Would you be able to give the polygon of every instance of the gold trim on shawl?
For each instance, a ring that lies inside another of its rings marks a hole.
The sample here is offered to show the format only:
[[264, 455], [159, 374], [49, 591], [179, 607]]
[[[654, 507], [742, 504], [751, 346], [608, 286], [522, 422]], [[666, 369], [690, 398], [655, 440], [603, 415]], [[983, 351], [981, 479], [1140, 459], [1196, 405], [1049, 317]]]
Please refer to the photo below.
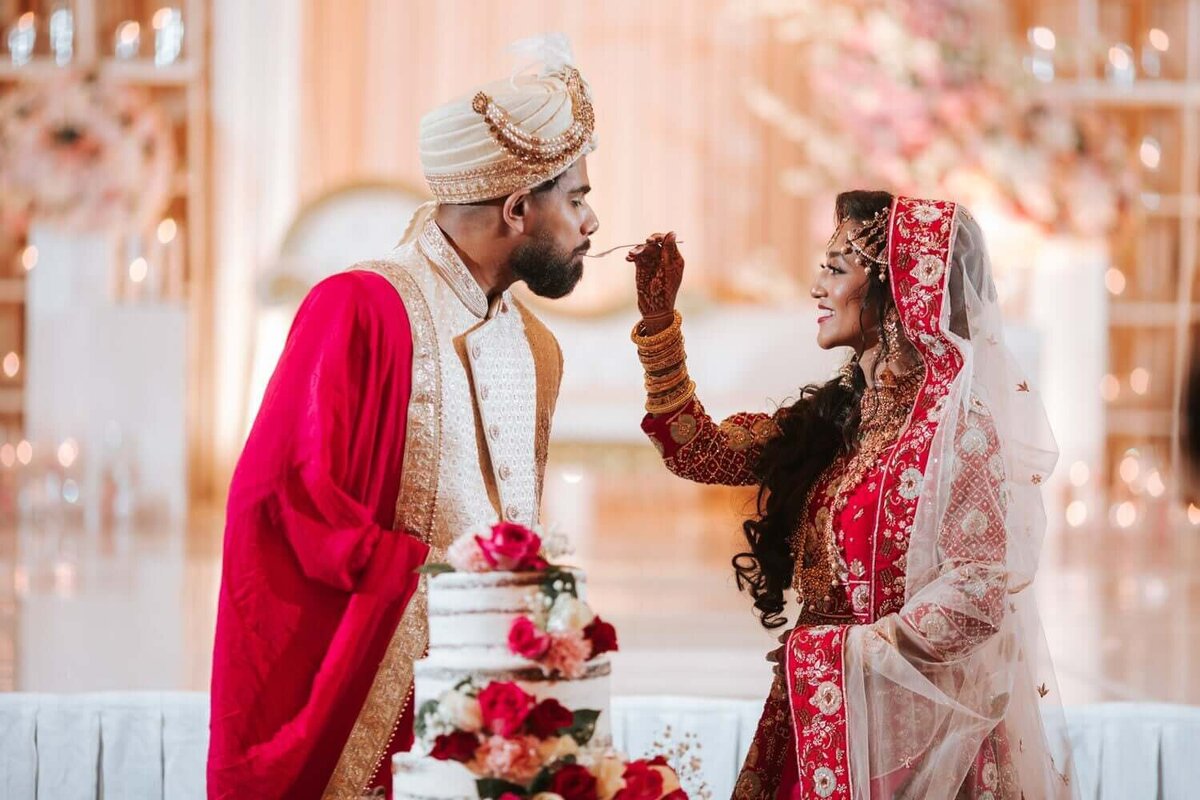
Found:
[[537, 470], [537, 491], [536, 506], [540, 507], [541, 495], [547, 462], [550, 431], [562, 377], [563, 361], [561, 350], [554, 336], [541, 320], [521, 303], [514, 300], [514, 304], [522, 314], [526, 335], [533, 357], [535, 369], [536, 397], [535, 459]]
[[[412, 331], [413, 350], [411, 392], [408, 408], [402, 482], [396, 504], [394, 529], [414, 534], [428, 543], [437, 502], [439, 457], [441, 437], [441, 378], [437, 340], [428, 303], [414, 280], [398, 263], [372, 260], [351, 268], [380, 274], [390, 282], [404, 302]], [[324, 800], [354, 800], [367, 794], [368, 784], [378, 770], [411, 698], [414, 664], [426, 651], [428, 640], [426, 581], [421, 580], [389, 645], [324, 793]]]

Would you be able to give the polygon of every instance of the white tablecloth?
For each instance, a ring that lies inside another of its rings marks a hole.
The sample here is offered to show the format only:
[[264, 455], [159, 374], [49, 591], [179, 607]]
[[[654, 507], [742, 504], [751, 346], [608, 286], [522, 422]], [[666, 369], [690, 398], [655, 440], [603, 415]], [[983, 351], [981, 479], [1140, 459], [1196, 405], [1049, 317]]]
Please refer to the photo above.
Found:
[[[30, 694], [0, 695], [0, 796], [8, 800], [92, 800], [103, 798], [129, 800], [198, 800], [205, 796], [204, 772], [208, 735], [208, 700], [206, 694], [137, 692], [66, 695]], [[1066, 710], [1082, 797], [1086, 800], [1187, 800], [1200, 796], [1200, 708], [1158, 704], [1103, 704]], [[690, 741], [702, 762], [704, 777], [716, 800], [728, 797], [738, 768], [753, 734], [761, 704], [754, 701], [667, 697], [630, 697], [614, 699], [614, 736], [619, 747], [637, 757], [665, 743]]]

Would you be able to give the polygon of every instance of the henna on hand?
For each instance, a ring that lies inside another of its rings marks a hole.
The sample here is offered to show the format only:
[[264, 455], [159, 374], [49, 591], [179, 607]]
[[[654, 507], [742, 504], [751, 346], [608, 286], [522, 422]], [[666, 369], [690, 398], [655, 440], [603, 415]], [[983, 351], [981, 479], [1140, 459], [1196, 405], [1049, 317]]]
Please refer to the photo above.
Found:
[[636, 264], [636, 282], [639, 309], [645, 319], [661, 319], [668, 320], [672, 317], [684, 270], [684, 261], [677, 247], [675, 233], [655, 234], [647, 239], [646, 243], [631, 250], [625, 259]]

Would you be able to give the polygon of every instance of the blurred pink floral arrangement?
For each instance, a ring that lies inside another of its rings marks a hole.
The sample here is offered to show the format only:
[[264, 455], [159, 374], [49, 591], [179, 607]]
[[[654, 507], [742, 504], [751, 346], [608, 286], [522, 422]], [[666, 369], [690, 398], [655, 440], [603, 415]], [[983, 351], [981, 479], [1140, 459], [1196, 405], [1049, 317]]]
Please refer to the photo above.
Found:
[[803, 196], [851, 186], [881, 185], [902, 193], [948, 196], [969, 202], [982, 177], [1013, 215], [1031, 221], [1046, 231], [1096, 237], [1111, 230], [1136, 191], [1125, 144], [1118, 132], [1093, 116], [1047, 105], [1032, 89], [1010, 38], [1000, 4], [971, 0], [842, 0], [829, 4], [806, 0], [763, 0], [740, 9], [767, 20], [774, 37], [802, 59], [796, 71], [807, 84], [802, 109], [794, 96], [781, 97], [782, 87], [751, 86], [746, 95], [751, 110], [805, 150], [805, 163], [782, 176], [785, 188]]
[[155, 223], [170, 200], [176, 165], [173, 129], [164, 111], [144, 92], [128, 87], [110, 85], [89, 74], [69, 74], [51, 81], [24, 84], [0, 97], [0, 217], [25, 222], [40, 222], [75, 231], [131, 230]]

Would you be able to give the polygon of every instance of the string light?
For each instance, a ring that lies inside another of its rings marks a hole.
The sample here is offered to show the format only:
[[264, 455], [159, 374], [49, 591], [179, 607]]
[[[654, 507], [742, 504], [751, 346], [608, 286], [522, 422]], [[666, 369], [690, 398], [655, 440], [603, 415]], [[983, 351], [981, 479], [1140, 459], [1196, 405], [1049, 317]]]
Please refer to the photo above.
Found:
[[1150, 374], [1147, 369], [1139, 367], [1133, 370], [1130, 375], [1130, 384], [1131, 388], [1136, 394], [1145, 395], [1149, 388]]
[[29, 465], [33, 458], [33, 447], [27, 440], [23, 440], [16, 446], [16, 453], [18, 461], [23, 465]]
[[135, 283], [141, 283], [146, 279], [148, 272], [148, 264], [145, 258], [139, 257], [133, 260], [129, 266], [129, 278]]
[[1030, 29], [1028, 34], [1029, 40], [1034, 46], [1044, 50], [1053, 50], [1056, 46], [1056, 37], [1054, 33], [1050, 28], [1043, 26], [1038, 26]]
[[19, 355], [15, 352], [10, 352], [3, 358], [3, 370], [5, 375], [9, 378], [15, 378], [19, 372], [21, 363]]
[[1165, 492], [1166, 488], [1165, 484], [1160, 474], [1157, 470], [1152, 470], [1147, 479], [1146, 484], [1146, 488], [1148, 492], [1152, 497], [1157, 498], [1161, 497]]
[[1118, 506], [1116, 513], [1116, 520], [1118, 525], [1123, 528], [1129, 528], [1137, 521], [1137, 508], [1133, 502], [1125, 501]]
[[1155, 137], [1149, 136], [1145, 136], [1142, 140], [1139, 151], [1140, 158], [1144, 166], [1152, 170], [1157, 170], [1161, 162], [1161, 145]]
[[39, 258], [39, 253], [38, 248], [34, 245], [29, 245], [24, 250], [22, 254], [22, 265], [26, 272], [32, 271], [37, 266]]
[[0, 449], [0, 463], [6, 468], [12, 468], [16, 462], [16, 448], [10, 443], [5, 443]]
[[1189, 504], [1187, 511], [1188, 518], [1190, 523], [1195, 526], [1200, 526], [1200, 507], [1198, 507], [1194, 504]]
[[157, 237], [159, 242], [163, 244], [167, 244], [174, 240], [177, 234], [178, 228], [176, 221], [169, 217], [162, 220], [157, 227]]
[[1108, 291], [1114, 295], [1119, 295], [1123, 293], [1126, 287], [1126, 278], [1123, 272], [1115, 267], [1111, 267], [1105, 274], [1105, 284]]
[[1168, 34], [1160, 28], [1154, 28], [1149, 31], [1148, 38], [1150, 45], [1155, 49], [1161, 52], [1165, 52], [1169, 49], [1170, 41]]
[[59, 463], [65, 468], [70, 468], [74, 463], [78, 457], [79, 451], [77, 442], [73, 439], [66, 439], [61, 444], [57, 452]]
[[1069, 504], [1066, 511], [1066, 518], [1069, 525], [1074, 528], [1080, 527], [1087, 521], [1088, 513], [1086, 504], [1083, 501], [1077, 500]]
[[1090, 470], [1086, 462], [1082, 461], [1077, 461], [1071, 465], [1069, 473], [1070, 480], [1073, 485], [1077, 487], [1081, 487], [1086, 484], [1090, 476]]
[[1136, 481], [1140, 473], [1140, 465], [1137, 456], [1133, 455], [1128, 455], [1120, 462], [1119, 472], [1121, 479], [1128, 484]]
[[1130, 69], [1132, 65], [1132, 57], [1130, 52], [1130, 48], [1126, 45], [1115, 45], [1109, 49], [1108, 58], [1113, 68], [1119, 71], [1124, 71]]

